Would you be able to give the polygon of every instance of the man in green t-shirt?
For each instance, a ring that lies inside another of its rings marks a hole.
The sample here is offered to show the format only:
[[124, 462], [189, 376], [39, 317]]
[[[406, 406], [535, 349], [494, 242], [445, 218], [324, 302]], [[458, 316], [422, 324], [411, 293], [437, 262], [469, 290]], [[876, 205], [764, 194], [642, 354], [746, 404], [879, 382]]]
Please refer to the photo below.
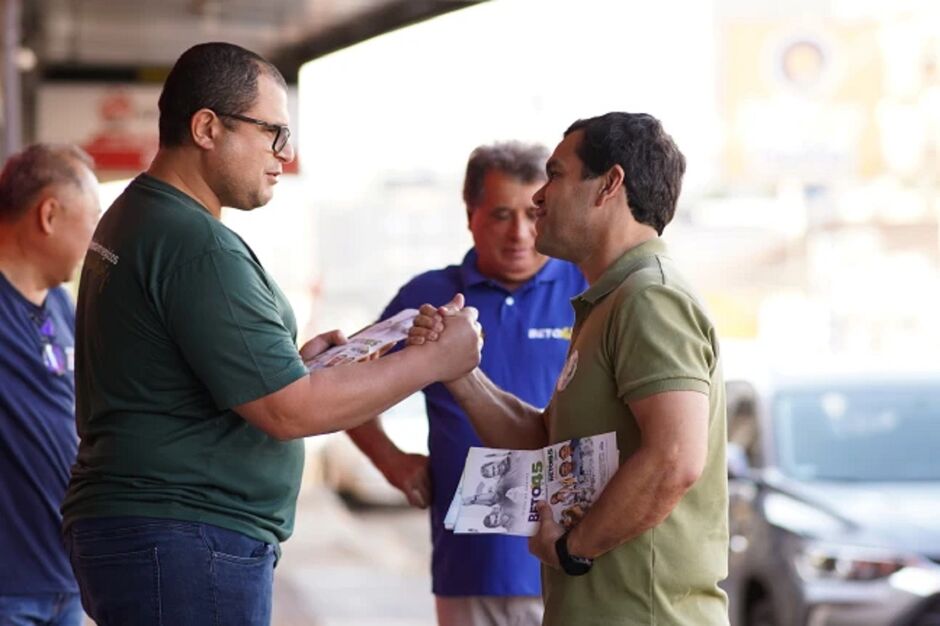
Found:
[[[728, 624], [727, 600], [717, 583], [726, 576], [728, 543], [724, 391], [716, 332], [703, 306], [674, 265], [659, 237], [674, 215], [685, 166], [684, 157], [656, 119], [646, 114], [611, 113], [573, 123], [547, 163], [548, 182], [533, 196], [538, 208], [536, 248], [542, 253], [577, 263], [591, 286], [571, 302], [577, 315], [567, 361], [548, 407], [542, 412], [498, 388], [477, 369], [447, 387], [466, 411], [484, 443], [493, 447], [531, 448], [615, 430], [622, 464], [594, 504], [569, 532], [553, 520], [548, 505], [541, 503], [541, 528], [530, 541], [530, 550], [543, 561], [544, 625], [656, 625], [712, 626]], [[409, 343], [420, 345], [434, 339], [456, 307], [423, 306]]]
[[355, 427], [428, 384], [466, 374], [479, 362], [479, 337], [474, 310], [452, 321], [438, 346], [409, 347], [379, 360], [307, 372], [303, 361], [344, 340], [338, 330], [316, 337], [297, 351], [295, 317], [284, 295], [243, 240], [219, 221], [223, 205], [248, 211], [268, 203], [284, 166], [295, 157], [290, 137], [285, 79], [260, 56], [230, 43], [196, 45], [182, 55], [169, 74], [159, 100], [160, 148], [148, 171], [135, 179], [101, 219], [86, 255], [77, 306], [76, 411], [81, 444], [62, 509], [71, 561], [86, 612], [101, 626], [237, 624], [241, 626], [266, 626], [270, 620], [273, 565], [280, 545], [292, 532], [304, 452], [301, 437]]

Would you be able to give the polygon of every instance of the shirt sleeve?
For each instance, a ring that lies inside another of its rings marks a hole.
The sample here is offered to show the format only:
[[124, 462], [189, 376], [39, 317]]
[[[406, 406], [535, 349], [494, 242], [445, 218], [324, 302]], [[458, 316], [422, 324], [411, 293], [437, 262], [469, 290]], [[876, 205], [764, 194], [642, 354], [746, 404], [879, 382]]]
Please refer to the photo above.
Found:
[[654, 285], [645, 288], [617, 310], [608, 337], [608, 353], [612, 360], [619, 398], [625, 402], [639, 399], [667, 391], [695, 391], [708, 394], [716, 357], [715, 336], [712, 325], [701, 306], [686, 293], [665, 285]]
[[182, 267], [167, 279], [162, 287], [166, 323], [170, 334], [187, 362], [220, 408], [228, 408], [254, 400], [274, 392], [307, 374], [291, 332], [285, 322], [285, 316], [292, 316], [287, 303], [278, 299], [263, 269], [246, 255], [227, 250], [217, 250], [205, 254]]
[[377, 321], [383, 321], [391, 317], [404, 309], [409, 307], [404, 304], [405, 297], [404, 294], [405, 287], [401, 288], [385, 308]]

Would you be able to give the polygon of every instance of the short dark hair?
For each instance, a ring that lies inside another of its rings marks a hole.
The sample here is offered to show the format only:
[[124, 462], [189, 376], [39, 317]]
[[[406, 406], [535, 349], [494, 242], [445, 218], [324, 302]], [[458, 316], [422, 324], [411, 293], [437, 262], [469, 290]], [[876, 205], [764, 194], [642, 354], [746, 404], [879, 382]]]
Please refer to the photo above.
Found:
[[286, 89], [286, 82], [277, 68], [257, 54], [234, 44], [219, 42], [197, 44], [184, 52], [175, 63], [164, 84], [159, 100], [159, 142], [161, 147], [181, 146], [189, 135], [189, 125], [193, 114], [204, 108], [231, 114], [242, 114], [256, 102], [259, 76], [263, 71]]
[[94, 161], [82, 148], [71, 144], [39, 143], [28, 146], [22, 151], [11, 156], [6, 162], [0, 175], [0, 221], [13, 222], [27, 212], [31, 204], [44, 189], [53, 184], [72, 184], [81, 189], [83, 185], [79, 164], [93, 169]]
[[600, 116], [577, 120], [565, 132], [565, 136], [582, 129], [585, 133], [575, 151], [583, 163], [583, 178], [592, 178], [604, 174], [617, 163], [624, 169], [626, 193], [633, 217], [639, 222], [653, 227], [660, 235], [674, 216], [686, 165], [685, 158], [671, 137], [664, 130], [659, 120], [649, 114], [612, 112]]
[[529, 144], [516, 141], [509, 141], [480, 146], [473, 150], [468, 160], [463, 189], [463, 197], [468, 213], [482, 200], [485, 175], [492, 170], [496, 170], [518, 179], [525, 184], [545, 180], [545, 164], [548, 157], [548, 150], [541, 144]]

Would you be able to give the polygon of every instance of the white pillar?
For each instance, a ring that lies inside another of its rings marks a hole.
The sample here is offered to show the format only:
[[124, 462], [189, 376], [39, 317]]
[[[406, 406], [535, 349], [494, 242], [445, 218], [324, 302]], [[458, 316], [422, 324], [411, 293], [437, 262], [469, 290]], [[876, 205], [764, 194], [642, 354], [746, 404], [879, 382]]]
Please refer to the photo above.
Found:
[[2, 82], [3, 118], [2, 156], [4, 160], [10, 155], [20, 150], [22, 146], [22, 122], [20, 74], [17, 60], [20, 42], [21, 30], [20, 16], [21, 12], [21, 0], [0, 0], [2, 4]]

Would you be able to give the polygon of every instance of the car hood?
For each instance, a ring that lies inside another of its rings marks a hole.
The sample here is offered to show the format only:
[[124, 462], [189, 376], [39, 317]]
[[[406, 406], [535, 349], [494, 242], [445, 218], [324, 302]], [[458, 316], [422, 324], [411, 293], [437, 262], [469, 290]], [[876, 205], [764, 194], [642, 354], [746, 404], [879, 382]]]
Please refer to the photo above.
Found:
[[844, 534], [824, 538], [843, 542], [850, 541], [863, 545], [905, 550], [936, 558], [940, 556], [940, 483], [897, 483], [861, 484], [826, 482], [785, 481], [777, 487], [784, 493], [833, 515], [843, 523]]

